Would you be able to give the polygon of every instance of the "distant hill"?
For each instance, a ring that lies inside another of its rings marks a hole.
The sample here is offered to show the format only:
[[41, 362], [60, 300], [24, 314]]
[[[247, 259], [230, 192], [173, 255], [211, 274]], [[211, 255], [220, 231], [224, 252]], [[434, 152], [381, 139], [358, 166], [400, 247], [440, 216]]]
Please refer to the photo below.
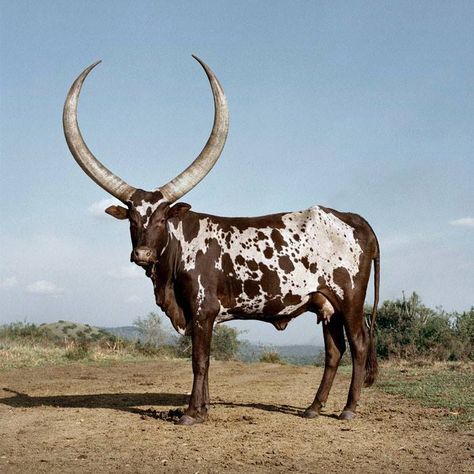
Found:
[[[113, 335], [124, 339], [132, 342], [141, 341], [143, 340], [143, 337], [139, 330], [134, 326], [123, 326], [119, 327], [105, 327], [99, 328]], [[176, 344], [178, 340], [177, 336], [169, 332], [165, 332], [164, 337], [163, 343], [167, 345], [172, 345]]]
[[83, 324], [70, 321], [59, 320], [58, 322], [40, 325], [40, 329], [47, 332], [50, 337], [57, 340], [72, 340], [83, 339], [91, 341], [96, 341], [102, 339], [108, 339], [112, 335], [105, 330], [87, 324]]
[[129, 341], [136, 341], [141, 339], [141, 335], [138, 329], [134, 326], [123, 326], [121, 327], [101, 327], [100, 329], [105, 331], [109, 333]]

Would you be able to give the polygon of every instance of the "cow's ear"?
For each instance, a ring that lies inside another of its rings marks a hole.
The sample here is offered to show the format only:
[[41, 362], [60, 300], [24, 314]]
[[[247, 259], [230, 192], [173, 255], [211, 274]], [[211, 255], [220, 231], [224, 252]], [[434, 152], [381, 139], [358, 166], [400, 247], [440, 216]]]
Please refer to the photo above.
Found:
[[118, 206], [114, 205], [109, 207], [104, 211], [108, 214], [116, 218], [121, 220], [128, 219], [129, 217], [129, 211], [128, 209], [121, 206]]
[[191, 209], [191, 205], [187, 204], [188, 203], [179, 202], [171, 207], [168, 212], [168, 218], [178, 217], [181, 218], [187, 212]]

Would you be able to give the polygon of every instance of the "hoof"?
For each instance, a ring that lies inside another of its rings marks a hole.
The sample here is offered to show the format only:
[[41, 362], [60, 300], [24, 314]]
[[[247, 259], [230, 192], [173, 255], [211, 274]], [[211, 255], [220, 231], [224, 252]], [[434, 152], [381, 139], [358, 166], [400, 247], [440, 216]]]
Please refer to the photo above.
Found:
[[352, 411], [348, 410], [344, 410], [339, 416], [338, 419], [341, 420], [352, 420], [356, 415], [356, 413]]
[[310, 419], [315, 418], [319, 416], [319, 411], [310, 409], [308, 408], [303, 412], [302, 417]]
[[179, 425], [184, 425], [188, 426], [193, 425], [200, 422], [199, 420], [188, 415], [183, 415], [179, 420], [177, 423]]

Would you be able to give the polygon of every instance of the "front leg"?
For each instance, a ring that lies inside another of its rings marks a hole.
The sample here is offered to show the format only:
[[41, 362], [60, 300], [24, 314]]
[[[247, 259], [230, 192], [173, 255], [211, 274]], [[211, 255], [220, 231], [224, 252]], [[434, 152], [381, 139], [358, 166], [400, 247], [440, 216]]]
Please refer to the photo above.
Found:
[[192, 335], [192, 349], [193, 385], [191, 396], [188, 408], [180, 419], [178, 424], [189, 425], [202, 422], [206, 420], [208, 416], [209, 403], [208, 380], [208, 372], [213, 325], [215, 317], [208, 315], [201, 314], [193, 318]]

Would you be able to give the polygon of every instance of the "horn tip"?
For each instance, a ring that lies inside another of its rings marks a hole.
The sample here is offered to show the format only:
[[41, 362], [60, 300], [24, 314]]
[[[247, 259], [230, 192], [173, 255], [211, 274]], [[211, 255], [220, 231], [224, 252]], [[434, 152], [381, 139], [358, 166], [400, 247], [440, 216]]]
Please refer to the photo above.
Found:
[[103, 61], [101, 60], [97, 60], [88, 67], [85, 69], [87, 70], [83, 71], [88, 73], [86, 75], [99, 64]]
[[201, 66], [206, 72], [207, 73], [209, 77], [210, 70], [206, 63], [196, 55], [194, 54], [192, 54], [192, 56]]

